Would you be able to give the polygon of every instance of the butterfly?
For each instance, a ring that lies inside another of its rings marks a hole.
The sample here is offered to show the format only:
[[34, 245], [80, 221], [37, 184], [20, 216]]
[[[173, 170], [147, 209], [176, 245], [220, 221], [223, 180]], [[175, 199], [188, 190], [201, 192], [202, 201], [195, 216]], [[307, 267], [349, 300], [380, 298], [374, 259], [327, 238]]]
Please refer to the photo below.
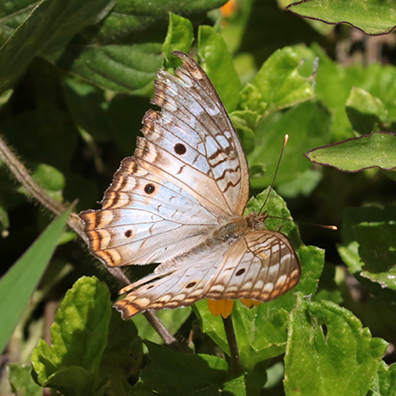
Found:
[[122, 289], [119, 294], [129, 293], [114, 305], [125, 320], [143, 311], [188, 306], [204, 298], [216, 300], [251, 299], [266, 302], [284, 294], [297, 284], [302, 273], [299, 260], [289, 240], [282, 233], [265, 229], [264, 224], [268, 214], [253, 213], [243, 216], [249, 197], [249, 177], [247, 161], [237, 134], [217, 92], [205, 72], [193, 58], [182, 52], [176, 51], [172, 53], [184, 62], [173, 74], [160, 70], [155, 81], [155, 96], [151, 103], [159, 106], [161, 111], [148, 110], [143, 119], [143, 137], [138, 137], [134, 155], [123, 160], [103, 198], [101, 210], [90, 210], [80, 213], [91, 252], [110, 267], [138, 264], [160, 263], [153, 273]]

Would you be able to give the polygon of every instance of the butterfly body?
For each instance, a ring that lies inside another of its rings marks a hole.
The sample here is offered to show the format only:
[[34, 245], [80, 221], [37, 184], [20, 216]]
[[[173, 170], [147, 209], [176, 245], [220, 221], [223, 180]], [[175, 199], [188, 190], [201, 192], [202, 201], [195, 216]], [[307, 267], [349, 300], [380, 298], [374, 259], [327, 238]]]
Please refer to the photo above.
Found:
[[125, 319], [145, 310], [154, 310], [190, 305], [201, 298], [222, 299], [242, 298], [268, 301], [289, 290], [298, 282], [301, 273], [299, 261], [292, 246], [282, 233], [266, 230], [263, 225], [267, 215], [254, 213], [243, 217], [249, 196], [249, 177], [246, 158], [238, 137], [216, 91], [205, 73], [195, 61], [186, 54], [175, 52], [183, 61], [175, 76], [160, 70], [156, 79], [154, 103], [162, 108], [161, 112], [148, 111], [143, 120], [143, 137], [138, 139], [134, 156], [124, 159], [103, 199], [101, 210], [81, 212], [80, 216], [84, 222], [92, 253], [110, 266], [136, 264], [161, 263], [152, 274], [124, 288], [120, 293], [129, 294], [115, 305]]

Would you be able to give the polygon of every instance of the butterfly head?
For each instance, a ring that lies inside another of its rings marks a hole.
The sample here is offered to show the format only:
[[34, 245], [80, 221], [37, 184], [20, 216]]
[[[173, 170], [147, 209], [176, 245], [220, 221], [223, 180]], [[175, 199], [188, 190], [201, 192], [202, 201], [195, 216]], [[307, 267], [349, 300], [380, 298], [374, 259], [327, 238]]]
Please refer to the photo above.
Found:
[[250, 229], [255, 230], [262, 230], [264, 226], [264, 222], [268, 217], [268, 215], [266, 211], [264, 213], [260, 213], [254, 212], [250, 213], [246, 218], [247, 224]]

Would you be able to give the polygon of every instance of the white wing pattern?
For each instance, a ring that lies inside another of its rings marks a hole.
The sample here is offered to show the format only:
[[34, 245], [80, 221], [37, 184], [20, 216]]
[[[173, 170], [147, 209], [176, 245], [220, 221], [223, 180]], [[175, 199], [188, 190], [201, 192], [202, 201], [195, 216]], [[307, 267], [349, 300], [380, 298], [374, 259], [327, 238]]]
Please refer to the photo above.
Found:
[[101, 210], [91, 210], [80, 213], [92, 253], [111, 267], [132, 264], [162, 263], [152, 274], [124, 288], [121, 292], [129, 294], [114, 305], [126, 319], [142, 311], [187, 306], [203, 298], [220, 299], [253, 299], [266, 302], [286, 292], [299, 282], [301, 271], [299, 261], [291, 244], [282, 233], [262, 229], [266, 214], [243, 216], [249, 196], [249, 177], [247, 163], [239, 138], [215, 89], [204, 71], [192, 57], [176, 50], [173, 54], [182, 59], [184, 64], [175, 71], [176, 76], [160, 70], [155, 83], [155, 97], [151, 102], [161, 107], [160, 113], [149, 109], [143, 120], [143, 138], [138, 138], [135, 156], [124, 159], [104, 197]]

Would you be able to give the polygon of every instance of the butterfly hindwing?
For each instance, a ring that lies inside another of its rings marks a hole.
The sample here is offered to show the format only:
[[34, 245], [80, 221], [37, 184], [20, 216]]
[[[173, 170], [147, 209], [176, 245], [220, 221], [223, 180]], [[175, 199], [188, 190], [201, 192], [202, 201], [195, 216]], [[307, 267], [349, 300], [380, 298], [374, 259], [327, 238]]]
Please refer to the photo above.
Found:
[[[128, 318], [142, 311], [186, 306], [204, 298], [208, 298], [216, 300], [229, 299], [253, 299], [259, 301], [269, 301], [287, 292], [298, 283], [300, 276], [300, 266], [294, 250], [286, 237], [278, 232], [264, 230], [251, 232], [236, 240], [229, 240], [212, 248], [203, 249], [186, 257], [176, 257], [166, 270], [161, 271], [147, 277], [123, 289], [122, 292], [130, 292], [125, 298], [116, 303], [115, 307], [123, 313], [123, 319]], [[163, 268], [167, 266], [165, 262]]]

